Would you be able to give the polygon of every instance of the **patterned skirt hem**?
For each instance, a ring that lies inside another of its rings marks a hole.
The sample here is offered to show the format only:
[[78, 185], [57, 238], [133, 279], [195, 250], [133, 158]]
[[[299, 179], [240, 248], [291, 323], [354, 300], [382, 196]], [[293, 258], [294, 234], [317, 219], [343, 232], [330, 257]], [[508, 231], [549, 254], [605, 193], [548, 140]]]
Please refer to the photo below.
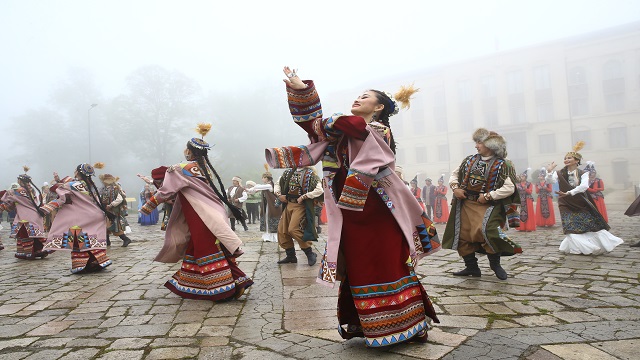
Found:
[[163, 285], [177, 295], [183, 298], [197, 300], [203, 300], [218, 301], [231, 299], [240, 289], [245, 289], [249, 287], [253, 284], [252, 280], [247, 278], [243, 279], [239, 279], [235, 282], [213, 290], [210, 290], [194, 288], [181, 285], [173, 278], [172, 278]]
[[428, 325], [425, 319], [409, 329], [398, 333], [393, 334], [375, 338], [371, 338], [365, 337], [365, 342], [367, 346], [372, 347], [380, 347], [392, 345], [407, 341], [410, 341], [413, 337], [421, 335], [422, 331], [428, 330]]

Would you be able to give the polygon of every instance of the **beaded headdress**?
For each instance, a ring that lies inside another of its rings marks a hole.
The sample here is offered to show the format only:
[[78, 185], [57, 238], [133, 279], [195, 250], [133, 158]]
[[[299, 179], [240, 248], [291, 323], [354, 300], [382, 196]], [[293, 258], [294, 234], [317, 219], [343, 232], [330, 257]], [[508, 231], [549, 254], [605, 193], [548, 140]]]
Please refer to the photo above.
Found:
[[587, 161], [586, 165], [584, 169], [584, 171], [592, 172], [595, 173], [596, 171], [595, 167], [595, 163], [592, 161]]
[[104, 167], [104, 163], [100, 162], [98, 162], [93, 165], [93, 166], [87, 163], [83, 163], [78, 165], [76, 169], [79, 172], [86, 176], [90, 177], [95, 175], [95, 171], [94, 168], [97, 169], [101, 169]]
[[31, 181], [31, 177], [26, 173], [31, 169], [27, 166], [25, 165], [23, 166], [24, 174], [21, 174], [17, 176], [18, 180], [29, 182]]
[[206, 134], [211, 130], [211, 124], [203, 123], [199, 123], [197, 126], [196, 130], [201, 136], [201, 138], [192, 138], [189, 142], [193, 147], [202, 150], [207, 150], [211, 148], [211, 146], [203, 139]]
[[438, 182], [444, 182], [444, 175], [446, 174], [441, 174], [441, 176], [438, 180]]

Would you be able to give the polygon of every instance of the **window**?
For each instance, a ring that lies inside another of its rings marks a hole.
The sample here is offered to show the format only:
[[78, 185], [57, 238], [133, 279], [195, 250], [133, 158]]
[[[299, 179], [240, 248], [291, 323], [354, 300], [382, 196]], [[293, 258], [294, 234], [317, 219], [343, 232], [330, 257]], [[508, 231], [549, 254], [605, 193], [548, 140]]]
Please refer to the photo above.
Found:
[[577, 66], [579, 67], [573, 67], [569, 72], [569, 85], [576, 85], [585, 84], [587, 83], [586, 78], [586, 73], [584, 69], [584, 68]]
[[537, 120], [540, 122], [544, 122], [553, 120], [553, 106], [551, 102], [547, 102], [543, 103], [540, 103], [536, 105], [537, 115]]
[[547, 89], [551, 88], [550, 82], [549, 67], [547, 65], [534, 67], [534, 82], [536, 90]]
[[472, 93], [471, 82], [468, 80], [460, 80], [462, 81], [458, 81], [458, 93], [459, 101], [462, 102], [470, 102], [472, 99]]
[[482, 97], [485, 98], [492, 98], [496, 97], [496, 81], [494, 76], [493, 75], [489, 75], [481, 78], [481, 89]]
[[511, 122], [514, 124], [518, 124], [525, 123], [526, 121], [526, 115], [524, 105], [514, 104], [516, 105], [510, 106], [510, 110]]
[[570, 103], [570, 111], [572, 116], [588, 115], [588, 86], [586, 80], [586, 71], [581, 67], [573, 67], [569, 72], [569, 88], [568, 88]]
[[448, 144], [442, 144], [438, 145], [438, 159], [439, 161], [448, 162], [449, 160], [449, 149]]
[[627, 129], [626, 125], [620, 124], [618, 125], [613, 125], [608, 129], [609, 135], [609, 148], [627, 148]]
[[524, 88], [523, 83], [522, 71], [518, 70], [516, 71], [512, 71], [507, 74], [507, 89], [509, 94], [516, 94], [523, 93]]
[[603, 65], [603, 89], [605, 104], [605, 108], [607, 112], [623, 111], [625, 108], [625, 82], [622, 64], [619, 60], [610, 60]]
[[583, 150], [591, 150], [593, 147], [591, 135], [591, 131], [589, 128], [583, 127], [579, 127], [573, 131], [573, 138], [576, 142], [579, 141], [584, 141], [585, 143]]
[[427, 161], [427, 151], [425, 146], [423, 145], [419, 145], [415, 147], [416, 157], [416, 162], [419, 163], [426, 163]]
[[618, 60], [610, 60], [603, 65], [603, 80], [608, 80], [622, 78], [624, 77], [622, 63]]
[[543, 134], [539, 135], [539, 141], [540, 153], [552, 153], [556, 152], [556, 147], [555, 134], [551, 133], [549, 134]]
[[414, 116], [416, 115], [414, 114], [413, 124], [413, 128], [414, 132], [412, 135], [424, 135], [426, 132], [426, 127], [424, 118], [422, 116], [418, 117]]
[[434, 92], [434, 109], [433, 107], [434, 120], [436, 124], [436, 130], [439, 132], [445, 132], [448, 130], [447, 121], [446, 103], [445, 94], [444, 90], [438, 90]]
[[461, 124], [461, 128], [464, 129], [470, 129], [474, 128], [473, 107], [471, 103], [467, 103], [469, 104], [461, 104], [459, 109], [459, 113]]
[[489, 110], [485, 110], [484, 117], [485, 115], [485, 123], [487, 127], [496, 127], [498, 124], [498, 117], [497, 110], [495, 109], [491, 109]]

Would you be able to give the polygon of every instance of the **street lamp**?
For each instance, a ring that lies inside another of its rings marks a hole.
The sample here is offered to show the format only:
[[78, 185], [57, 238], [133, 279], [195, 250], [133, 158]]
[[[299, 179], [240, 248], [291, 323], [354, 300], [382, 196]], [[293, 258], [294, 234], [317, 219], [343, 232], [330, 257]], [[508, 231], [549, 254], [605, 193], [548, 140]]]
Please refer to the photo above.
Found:
[[90, 120], [90, 113], [92, 109], [98, 105], [98, 104], [93, 103], [95, 104], [91, 104], [89, 109], [88, 110], [88, 142], [89, 160], [89, 164], [92, 164], [91, 157], [91, 139]]

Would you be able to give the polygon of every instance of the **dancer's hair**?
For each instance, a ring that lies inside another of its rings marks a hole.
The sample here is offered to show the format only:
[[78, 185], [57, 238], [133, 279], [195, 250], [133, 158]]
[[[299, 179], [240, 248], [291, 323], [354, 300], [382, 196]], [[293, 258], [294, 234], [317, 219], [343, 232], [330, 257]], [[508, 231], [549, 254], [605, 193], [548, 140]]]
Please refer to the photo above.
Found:
[[[230, 210], [236, 219], [242, 219], [244, 218], [241, 210], [232, 204], [227, 197], [225, 189], [220, 177], [211, 163], [208, 157], [208, 149], [205, 148], [201, 149], [194, 146], [189, 142], [187, 142], [187, 147], [193, 155], [208, 183], [215, 193]], [[217, 188], [211, 178], [211, 173], [215, 176], [222, 191]]]
[[[83, 164], [77, 165], [76, 171], [81, 180], [87, 184], [87, 189], [89, 193], [91, 198], [93, 199], [95, 204], [101, 209], [108, 219], [112, 221], [115, 219], [115, 215], [107, 210], [105, 206], [102, 202], [100, 198], [100, 194], [96, 186], [91, 177], [83, 173], [81, 166]], [[124, 198], [123, 201], [127, 201]]]
[[390, 132], [390, 143], [389, 145], [394, 154], [396, 153], [396, 145], [393, 134], [391, 130], [389, 119], [394, 112], [396, 105], [392, 99], [383, 92], [378, 90], [372, 89], [376, 96], [378, 102], [384, 106], [376, 120], [389, 128]]
[[[21, 182], [26, 185], [25, 188], [27, 195], [31, 202], [34, 206], [36, 211], [41, 217], [45, 217], [45, 213], [39, 208], [43, 205], [42, 194], [41, 192], [28, 175], [24, 177], [18, 177], [19, 182]], [[39, 204], [37, 204], [29, 188], [32, 184], [36, 192], [37, 190], [39, 200]]]

